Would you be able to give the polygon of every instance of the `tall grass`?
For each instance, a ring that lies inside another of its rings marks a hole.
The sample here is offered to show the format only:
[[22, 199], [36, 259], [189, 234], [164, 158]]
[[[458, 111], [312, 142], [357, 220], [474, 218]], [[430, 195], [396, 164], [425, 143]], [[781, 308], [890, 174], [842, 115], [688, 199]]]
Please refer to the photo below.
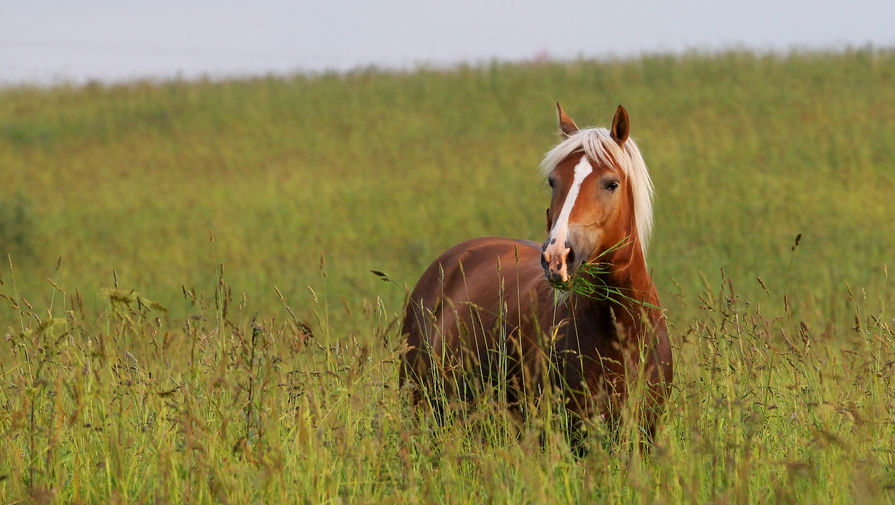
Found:
[[[350, 74], [232, 81], [0, 90], [0, 209], [0, 248], [5, 266], [0, 274], [0, 503], [274, 503], [479, 503], [483, 502], [566, 503], [882, 503], [895, 501], [895, 330], [889, 272], [895, 236], [889, 192], [895, 171], [892, 51], [862, 50], [788, 55], [651, 56], [629, 61], [494, 66], [403, 74], [362, 71]], [[550, 409], [520, 424], [494, 403], [484, 402], [442, 426], [426, 410], [416, 412], [397, 388], [397, 359], [403, 347], [397, 328], [406, 289], [441, 250], [467, 237], [490, 234], [539, 239], [548, 195], [535, 170], [541, 155], [556, 141], [552, 104], [558, 98], [580, 124], [606, 124], [618, 103], [624, 103], [658, 191], [650, 265], [669, 319], [676, 363], [675, 385], [651, 454], [592, 435], [587, 456], [575, 457]], [[383, 284], [370, 270], [385, 271], [392, 282]]]
[[215, 294], [184, 293], [195, 314], [181, 319], [170, 318], [160, 306], [123, 288], [106, 291], [107, 304], [99, 314], [84, 307], [78, 295], [57, 287], [58, 304], [44, 316], [23, 310], [24, 332], [7, 333], [1, 355], [0, 426], [6, 441], [0, 455], [0, 494], [4, 502], [73, 503], [120, 502], [124, 503], [371, 502], [470, 503], [495, 502], [556, 503], [765, 503], [880, 503], [895, 499], [893, 381], [895, 335], [889, 313], [882, 312], [878, 302], [857, 291], [848, 297], [854, 327], [812, 326], [796, 319], [773, 291], [755, 300], [744, 300], [728, 277], [700, 295], [699, 315], [676, 333], [677, 378], [653, 451], [642, 456], [630, 445], [604, 442], [606, 434], [592, 433], [588, 454], [577, 458], [549, 409], [521, 424], [496, 403], [482, 402], [440, 426], [426, 409], [415, 411], [397, 386], [396, 363], [403, 346], [395, 331], [395, 317], [380, 301], [357, 308], [367, 328], [362, 334], [325, 337], [325, 318], [311, 324], [292, 317], [287, 309], [278, 317], [256, 318], [251, 299], [239, 300], [222, 276]]

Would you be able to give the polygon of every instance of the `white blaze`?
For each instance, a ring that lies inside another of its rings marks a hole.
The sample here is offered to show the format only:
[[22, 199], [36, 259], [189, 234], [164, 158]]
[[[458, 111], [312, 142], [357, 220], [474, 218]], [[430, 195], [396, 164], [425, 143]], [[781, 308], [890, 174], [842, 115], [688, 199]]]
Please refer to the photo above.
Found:
[[560, 213], [550, 233], [549, 238], [550, 249], [554, 245], [558, 246], [565, 250], [565, 242], [567, 238], [568, 230], [568, 221], [573, 208], [577, 199], [580, 187], [587, 176], [591, 174], [593, 170], [585, 154], [574, 168], [574, 176], [572, 184], [569, 190]]
[[569, 277], [566, 259], [569, 253], [570, 249], [565, 246], [568, 233], [568, 223], [571, 213], [576, 202], [581, 185], [586, 178], [593, 170], [586, 155], [582, 155], [581, 159], [574, 169], [574, 177], [558, 217], [549, 235], [546, 248], [544, 252], [545, 259], [550, 265], [550, 270], [559, 273], [560, 277], [563, 282], [567, 281]]

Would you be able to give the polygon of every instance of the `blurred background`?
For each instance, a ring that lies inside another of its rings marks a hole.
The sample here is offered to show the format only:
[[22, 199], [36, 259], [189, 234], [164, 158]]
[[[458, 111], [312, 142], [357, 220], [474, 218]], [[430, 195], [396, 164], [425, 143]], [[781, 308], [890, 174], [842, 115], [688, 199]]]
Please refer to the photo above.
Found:
[[[547, 193], [535, 167], [557, 138], [553, 103], [560, 100], [579, 125], [606, 125], [619, 102], [625, 105], [657, 189], [655, 234], [648, 260], [672, 321], [681, 333], [698, 306], [724, 283], [747, 299], [789, 309], [816, 326], [839, 322], [857, 295], [883, 305], [891, 298], [887, 271], [895, 246], [892, 194], [895, 169], [895, 31], [895, 2], [820, 3], [804, 1], [729, 4], [717, 2], [564, 2], [560, 8], [541, 2], [460, 1], [443, 4], [404, 1], [364, 2], [103, 2], [5, 2], [0, 5], [0, 242], [4, 329], [19, 326], [24, 308], [39, 318], [78, 304], [102, 313], [108, 302], [108, 287], [135, 291], [167, 308], [170, 318], [190, 314], [220, 297], [222, 275], [245, 312], [284, 318], [283, 302], [305, 320], [327, 319], [326, 328], [353, 332], [374, 306], [395, 314], [423, 269], [446, 247], [473, 236], [496, 235], [541, 240]], [[384, 272], [392, 281], [386, 284], [370, 270]]]

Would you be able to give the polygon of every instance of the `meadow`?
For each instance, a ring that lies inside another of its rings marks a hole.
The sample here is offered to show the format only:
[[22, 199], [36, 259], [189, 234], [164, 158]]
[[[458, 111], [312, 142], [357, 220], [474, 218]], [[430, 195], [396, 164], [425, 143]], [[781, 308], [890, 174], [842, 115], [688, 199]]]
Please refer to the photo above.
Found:
[[[650, 55], [631, 60], [522, 63], [396, 72], [362, 69], [348, 73], [213, 81], [0, 88], [0, 360], [0, 503], [711, 503], [895, 503], [895, 297], [890, 276], [895, 245], [895, 51], [862, 49], [781, 55], [727, 54]], [[668, 317], [676, 362], [675, 387], [653, 451], [641, 455], [636, 443], [604, 443], [596, 433], [586, 456], [572, 455], [552, 412], [518, 423], [496, 404], [477, 405], [473, 414], [441, 427], [410, 406], [397, 387], [397, 362], [402, 346], [397, 324], [407, 290], [439, 252], [464, 239], [487, 234], [542, 240], [548, 191], [536, 168], [542, 156], [558, 140], [554, 104], [558, 100], [579, 125], [608, 125], [617, 104], [624, 104], [657, 190], [649, 264]]]

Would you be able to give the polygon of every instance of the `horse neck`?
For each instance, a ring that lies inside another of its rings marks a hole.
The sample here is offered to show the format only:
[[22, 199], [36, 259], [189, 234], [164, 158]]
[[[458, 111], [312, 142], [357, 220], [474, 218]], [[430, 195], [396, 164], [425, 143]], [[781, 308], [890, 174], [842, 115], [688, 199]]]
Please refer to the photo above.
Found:
[[609, 300], [602, 297], [586, 297], [578, 294], [572, 298], [572, 309], [577, 320], [596, 319], [604, 319], [609, 311], [617, 323], [628, 330], [630, 335], [641, 338], [652, 329], [656, 329], [660, 324], [664, 329], [664, 322], [661, 310], [658, 307], [658, 297], [647, 268], [644, 255], [639, 241], [636, 237], [631, 246], [631, 258], [626, 265], [620, 266], [613, 264], [608, 273], [598, 274], [598, 278], [587, 280], [598, 285], [605, 285], [610, 290]]

